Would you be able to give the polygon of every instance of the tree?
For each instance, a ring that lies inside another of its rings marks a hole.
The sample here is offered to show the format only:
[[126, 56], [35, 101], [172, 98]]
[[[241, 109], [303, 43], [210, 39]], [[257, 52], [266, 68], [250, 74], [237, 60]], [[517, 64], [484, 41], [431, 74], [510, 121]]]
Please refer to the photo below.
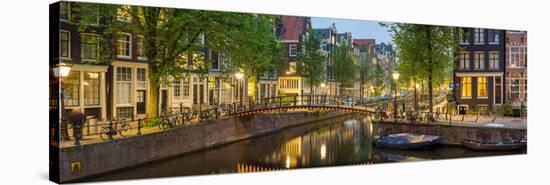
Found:
[[361, 53], [359, 57], [358, 67], [360, 86], [360, 99], [363, 99], [364, 89], [365, 86], [367, 82], [371, 79], [372, 63], [372, 57], [367, 53], [369, 52], [363, 52], [365, 53]]
[[310, 87], [310, 94], [313, 94], [313, 87], [318, 85], [325, 80], [325, 67], [324, 63], [325, 57], [323, 53], [321, 53], [320, 42], [321, 44], [320, 38], [314, 33], [312, 29], [309, 29], [306, 38], [304, 39], [303, 50], [298, 53], [296, 65], [296, 71], [299, 76], [305, 78]]
[[448, 69], [452, 66], [458, 46], [457, 32], [455, 28], [446, 26], [417, 25], [413, 24], [396, 23], [389, 25], [384, 25], [390, 28], [389, 31], [393, 33], [393, 38], [403, 62], [399, 72], [415, 79], [426, 79], [428, 83], [429, 107], [430, 112], [433, 112], [433, 86], [441, 84], [448, 75]]
[[351, 46], [344, 43], [336, 48], [336, 51], [334, 57], [334, 73], [335, 81], [340, 84], [340, 93], [341, 95], [344, 87], [348, 87], [353, 84], [355, 78], [356, 72], [356, 66], [353, 59]]
[[385, 85], [385, 78], [386, 74], [385, 71], [382, 66], [378, 63], [377, 63], [372, 70], [373, 70], [373, 83], [375, 94], [376, 95], [381, 95], [381, 92]]

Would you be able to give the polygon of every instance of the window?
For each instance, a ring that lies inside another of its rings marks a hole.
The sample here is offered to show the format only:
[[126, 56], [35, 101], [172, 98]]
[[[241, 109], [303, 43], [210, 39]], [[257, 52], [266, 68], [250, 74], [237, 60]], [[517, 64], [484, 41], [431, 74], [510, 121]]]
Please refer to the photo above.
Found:
[[474, 68], [480, 70], [484, 69], [484, 52], [475, 52], [474, 55]]
[[99, 79], [100, 73], [98, 72], [85, 72], [84, 75], [84, 83], [83, 81], [84, 89], [84, 105], [87, 106], [93, 106], [100, 105], [100, 77]]
[[520, 67], [520, 61], [519, 63], [520, 55], [519, 48], [517, 47], [513, 47], [515, 48], [511, 48], [510, 57], [510, 66], [513, 67]]
[[146, 69], [144, 68], [137, 68], [136, 74], [137, 76], [137, 88], [140, 89], [146, 89], [147, 84], [146, 83], [146, 75], [147, 77]]
[[173, 86], [173, 95], [175, 100], [180, 100], [181, 98], [181, 81], [180, 79], [176, 79], [175, 81], [174, 79]]
[[99, 43], [98, 40], [98, 36], [94, 34], [81, 34], [81, 58], [84, 60], [95, 60], [97, 59]]
[[297, 56], [297, 45], [295, 44], [290, 44], [289, 47], [289, 55], [290, 57], [294, 57]]
[[117, 83], [116, 81], [117, 93], [117, 103], [120, 104], [126, 104], [131, 103], [131, 91], [132, 77], [131, 79], [132, 73], [132, 68], [124, 67], [117, 67], [116, 73], [117, 71], [116, 77]]
[[122, 58], [130, 58], [131, 56], [131, 34], [129, 33], [119, 33], [117, 39], [117, 57]]
[[462, 85], [462, 92], [461, 94], [463, 98], [470, 98], [472, 95], [472, 84], [471, 77], [462, 77], [462, 82], [461, 87]]
[[478, 83], [478, 97], [484, 97], [484, 98], [488, 97], [487, 86], [487, 78], [485, 77], [478, 77], [477, 80], [478, 80], [477, 85]]
[[495, 104], [502, 104], [502, 82], [501, 84], [502, 80], [501, 77], [495, 77]]
[[494, 69], [498, 70], [500, 66], [499, 65], [499, 59], [500, 59], [499, 55], [499, 51], [493, 51], [489, 52], [489, 67], [490, 69]]
[[467, 52], [460, 52], [459, 57], [459, 68], [464, 69], [469, 69], [470, 67], [470, 54]]
[[137, 44], [137, 49], [136, 53], [139, 60], [146, 60], [147, 58], [145, 53], [144, 44], [144, 36], [140, 35], [138, 35], [136, 39], [137, 39], [136, 46]]
[[489, 28], [488, 33], [489, 44], [498, 44], [500, 40], [500, 34], [499, 30], [491, 29], [490, 30]]
[[80, 86], [80, 72], [78, 71], [71, 71], [64, 81], [63, 85], [65, 86], [63, 87], [64, 93], [64, 97], [63, 97], [65, 101], [64, 104], [67, 107], [72, 107], [79, 106]]
[[120, 119], [128, 119], [132, 118], [133, 112], [133, 107], [121, 107], [117, 108], [117, 118]]
[[468, 28], [463, 28], [463, 30], [462, 28], [460, 33], [461, 41], [460, 39], [461, 43], [462, 44], [469, 44], [470, 42], [470, 32]]
[[220, 61], [221, 55], [217, 52], [212, 52], [211, 55], [211, 69], [214, 70], [219, 70], [220, 68]]
[[190, 94], [190, 89], [189, 78], [182, 78], [182, 90], [183, 98], [189, 98]]
[[483, 29], [479, 28], [475, 28], [474, 31], [474, 43], [479, 44], [483, 44], [484, 42], [484, 34]]
[[512, 100], [517, 99], [519, 98], [520, 86], [520, 80], [518, 79], [510, 79], [510, 96]]
[[65, 58], [70, 58], [70, 32], [64, 30], [60, 30], [60, 53], [60, 57]]
[[61, 21], [69, 21], [71, 14], [71, 6], [70, 2], [60, 2], [60, 12], [59, 16]]

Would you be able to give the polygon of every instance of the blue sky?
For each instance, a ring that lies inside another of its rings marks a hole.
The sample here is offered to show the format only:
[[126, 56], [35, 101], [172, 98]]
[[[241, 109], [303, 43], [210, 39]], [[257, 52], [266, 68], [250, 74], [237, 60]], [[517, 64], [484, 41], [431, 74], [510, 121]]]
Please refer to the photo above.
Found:
[[364, 21], [344, 19], [340, 19], [318, 18], [312, 17], [312, 28], [326, 28], [330, 26], [334, 22], [336, 26], [338, 33], [351, 32], [354, 39], [359, 39], [372, 38], [376, 39], [376, 43], [384, 42], [389, 43], [392, 39], [390, 33], [388, 33], [386, 28], [380, 26], [378, 21]]

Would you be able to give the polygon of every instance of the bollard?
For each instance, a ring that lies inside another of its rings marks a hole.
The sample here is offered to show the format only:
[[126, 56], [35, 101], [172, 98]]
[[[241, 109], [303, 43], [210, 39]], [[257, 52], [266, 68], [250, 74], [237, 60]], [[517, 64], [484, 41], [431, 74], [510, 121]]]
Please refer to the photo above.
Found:
[[141, 131], [142, 123], [142, 119], [138, 119], [138, 130], [137, 135], [141, 135], [142, 134]]
[[74, 145], [78, 145], [76, 146], [80, 145], [80, 139], [81, 135], [80, 130], [81, 132], [80, 127], [80, 125], [75, 125], [75, 129], [73, 135], [74, 133], [75, 141]]
[[113, 140], [113, 125], [112, 121], [109, 121], [109, 130], [108, 135], [109, 137], [108, 138], [109, 140]]

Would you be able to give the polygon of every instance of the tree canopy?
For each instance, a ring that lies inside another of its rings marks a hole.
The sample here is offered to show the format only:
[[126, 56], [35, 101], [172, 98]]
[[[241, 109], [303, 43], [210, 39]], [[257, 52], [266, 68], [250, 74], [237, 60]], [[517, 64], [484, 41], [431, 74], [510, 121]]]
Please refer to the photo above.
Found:
[[298, 53], [296, 67], [297, 74], [302, 77], [305, 78], [310, 87], [310, 94], [314, 93], [313, 92], [313, 87], [318, 85], [324, 81], [326, 76], [325, 73], [326, 70], [324, 62], [325, 60], [325, 55], [321, 51], [320, 45], [321, 41], [319, 37], [314, 33], [312, 29], [309, 29], [303, 45], [303, 51]]

